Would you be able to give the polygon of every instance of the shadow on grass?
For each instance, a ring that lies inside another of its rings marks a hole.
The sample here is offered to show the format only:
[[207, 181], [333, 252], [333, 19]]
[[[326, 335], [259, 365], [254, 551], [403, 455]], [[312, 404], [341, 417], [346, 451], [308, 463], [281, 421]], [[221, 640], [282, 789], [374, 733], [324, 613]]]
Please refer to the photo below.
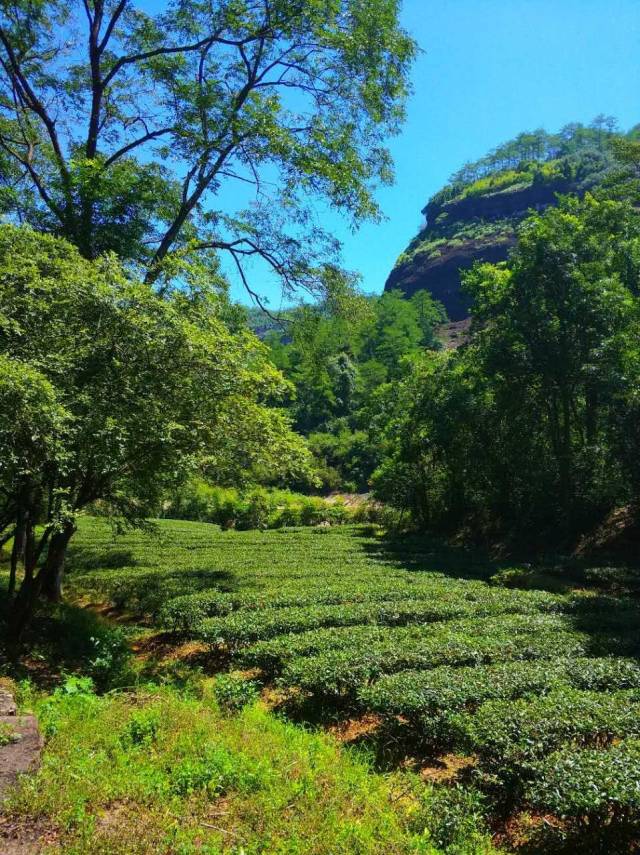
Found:
[[51, 606], [43, 605], [38, 608], [31, 623], [20, 642], [16, 644], [7, 635], [6, 617], [8, 609], [6, 594], [3, 590], [0, 594], [0, 674], [16, 680], [29, 679], [40, 688], [49, 689], [58, 684], [65, 675], [76, 673], [91, 676], [99, 689], [106, 689], [117, 679], [124, 678], [127, 671], [130, 654], [127, 633], [120, 627], [114, 628], [112, 624], [90, 611], [66, 604]]
[[425, 533], [389, 533], [376, 539], [371, 538], [372, 527], [362, 526], [354, 535], [355, 540], [360, 540], [363, 551], [377, 561], [388, 563], [409, 571], [424, 572], [440, 572], [455, 578], [487, 580], [498, 572], [517, 567], [522, 572], [507, 586], [562, 592], [578, 588], [586, 588], [617, 595], [640, 595], [640, 561], [634, 564], [612, 558], [608, 562], [601, 557], [580, 558], [556, 552], [534, 554], [521, 550], [506, 557], [498, 557], [486, 549], [452, 544], [434, 535]]
[[575, 597], [568, 606], [567, 614], [571, 620], [573, 628], [590, 636], [588, 647], [588, 656], [603, 656], [640, 657], [640, 604], [637, 599], [629, 597], [619, 597], [601, 594], [601, 595]]
[[640, 566], [631, 566], [627, 563], [604, 565], [600, 562], [553, 553], [534, 557], [525, 553], [515, 554], [507, 558], [496, 558], [485, 549], [453, 545], [432, 535], [416, 533], [397, 534], [391, 533], [373, 540], [370, 531], [365, 526], [353, 536], [364, 552], [374, 560], [411, 572], [437, 572], [453, 578], [486, 581], [505, 574], [499, 583], [508, 588], [528, 590], [543, 590], [553, 593], [567, 593], [580, 588], [619, 597], [640, 597]]
[[150, 572], [133, 568], [130, 572], [114, 573], [106, 572], [103, 578], [94, 572], [85, 578], [77, 574], [70, 578], [70, 587], [75, 597], [88, 597], [96, 603], [109, 603], [113, 609], [112, 617], [119, 612], [127, 614], [129, 618], [155, 622], [159, 616], [162, 607], [169, 601], [177, 597], [202, 591], [216, 589], [222, 592], [233, 592], [237, 587], [237, 581], [233, 573], [225, 570], [201, 569], [183, 569], [167, 572], [160, 569]]
[[414, 534], [388, 534], [373, 541], [365, 531], [355, 534], [355, 539], [361, 539], [360, 548], [376, 562], [391, 564], [404, 570], [416, 572], [438, 572], [456, 578], [486, 580], [506, 565], [479, 550], [449, 545], [428, 535]]
[[138, 563], [134, 557], [134, 552], [129, 549], [122, 549], [110, 548], [103, 551], [98, 551], [93, 547], [85, 547], [72, 542], [68, 547], [67, 566], [67, 572], [78, 572], [105, 569], [121, 569], [125, 567], [135, 567]]
[[142, 637], [134, 641], [132, 648], [140, 669], [139, 673], [142, 680], [162, 682], [169, 678], [174, 682], [181, 679], [182, 674], [186, 680], [194, 671], [207, 677], [228, 671], [232, 661], [230, 650], [214, 649], [202, 642], [186, 639], [168, 631]]

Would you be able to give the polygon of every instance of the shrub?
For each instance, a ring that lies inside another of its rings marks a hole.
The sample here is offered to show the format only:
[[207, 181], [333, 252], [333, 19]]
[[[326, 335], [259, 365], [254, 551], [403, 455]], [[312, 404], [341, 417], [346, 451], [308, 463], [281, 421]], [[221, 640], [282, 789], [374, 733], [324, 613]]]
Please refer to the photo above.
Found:
[[488, 700], [515, 699], [525, 696], [545, 694], [562, 686], [600, 691], [640, 687], [640, 665], [631, 660], [613, 659], [560, 658], [556, 660], [521, 661], [453, 668], [445, 666], [426, 671], [410, 671], [384, 676], [371, 686], [364, 687], [359, 693], [360, 702], [365, 706], [385, 715], [403, 715], [419, 723], [425, 715], [434, 715], [465, 708], [472, 708]]
[[160, 722], [159, 713], [155, 708], [133, 711], [124, 729], [122, 738], [124, 743], [135, 746], [144, 745], [149, 745], [156, 740]]
[[254, 681], [244, 679], [231, 675], [219, 675], [215, 681], [214, 690], [214, 695], [218, 704], [223, 711], [230, 712], [236, 712], [243, 708], [256, 701], [259, 696], [259, 691], [258, 684]]
[[124, 632], [120, 629], [105, 626], [101, 631], [90, 639], [93, 648], [85, 667], [88, 676], [92, 678], [98, 691], [102, 691], [117, 686], [129, 685], [134, 679], [133, 671], [131, 665], [131, 652], [128, 640]]
[[186, 485], [166, 502], [162, 511], [163, 517], [214, 523], [226, 528], [234, 527], [240, 530], [275, 529], [287, 526], [310, 526], [324, 522], [339, 525], [352, 521], [356, 514], [341, 501], [328, 501], [320, 497], [311, 497], [285, 490], [258, 487], [242, 492], [235, 489], [212, 486], [199, 479], [195, 479]]
[[486, 811], [486, 799], [477, 789], [458, 786], [428, 787], [421, 800], [420, 807], [414, 820], [414, 827], [426, 833], [430, 842], [446, 853], [464, 855], [476, 850], [472, 848], [474, 844], [481, 846], [487, 830], [484, 818]]
[[640, 691], [626, 690], [610, 694], [563, 688], [535, 700], [491, 701], [483, 704], [474, 715], [455, 714], [450, 717], [449, 724], [460, 747], [479, 756], [483, 769], [510, 786], [512, 794], [519, 791], [526, 780], [534, 776], [537, 762], [566, 743], [585, 747], [606, 746], [615, 738], [640, 735]]
[[628, 739], [605, 750], [577, 750], [572, 747], [566, 748], [552, 754], [536, 767], [537, 778], [527, 789], [528, 799], [536, 806], [564, 817], [572, 817], [592, 825], [605, 825], [629, 822], [640, 823], [640, 740]]

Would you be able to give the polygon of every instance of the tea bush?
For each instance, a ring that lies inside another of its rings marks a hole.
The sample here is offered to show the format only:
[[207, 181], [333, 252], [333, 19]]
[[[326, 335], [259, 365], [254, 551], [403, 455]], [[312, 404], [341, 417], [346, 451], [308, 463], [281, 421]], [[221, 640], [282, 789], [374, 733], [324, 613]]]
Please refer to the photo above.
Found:
[[223, 710], [229, 712], [235, 712], [256, 701], [259, 696], [259, 691], [258, 684], [254, 681], [244, 679], [235, 676], [222, 674], [217, 677], [214, 687], [214, 695], [219, 706]]
[[[229, 722], [258, 710], [258, 684], [274, 680], [281, 693], [329, 714], [378, 714], [381, 728], [404, 733], [409, 744], [438, 753], [454, 751], [474, 758], [468, 776], [475, 786], [420, 788], [429, 802], [420, 808], [421, 795], [413, 796], [413, 833], [421, 833], [421, 844], [459, 853], [486, 851], [480, 816], [498, 810], [554, 812], [576, 826], [589, 822], [621, 826], [636, 823], [634, 792], [640, 728], [640, 607], [636, 599], [582, 591], [563, 594], [488, 583], [514, 574], [497, 575], [495, 566], [444, 557], [430, 542], [413, 537], [384, 538], [374, 526], [225, 531], [208, 524], [162, 520], [146, 533], [126, 533], [116, 540], [104, 520], [83, 520], [70, 559], [69, 591], [74, 595], [109, 602], [151, 623], [203, 644], [235, 669], [260, 669], [254, 681], [233, 674], [217, 676], [210, 699], [218, 717]], [[254, 786], [241, 760], [228, 766], [225, 752], [208, 754], [199, 749], [176, 757], [173, 776], [164, 776], [162, 786], [171, 798], [209, 798]], [[162, 744], [164, 724], [132, 716], [119, 723], [123, 750], [155, 753]], [[42, 714], [46, 733], [56, 735], [64, 723], [55, 710], [84, 708], [95, 716], [95, 696], [71, 686]], [[118, 657], [118, 638], [82, 649], [98, 684]], [[480, 828], [477, 848], [471, 828]]]
[[536, 763], [566, 743], [576, 747], [605, 747], [615, 739], [627, 736], [640, 736], [640, 689], [631, 689], [609, 693], [584, 691], [566, 687], [532, 700], [490, 701], [482, 705], [473, 715], [453, 714], [448, 721], [457, 742], [464, 750], [472, 752], [480, 758], [483, 769], [495, 775], [511, 789], [520, 788], [536, 771]]
[[640, 824], [640, 739], [626, 739], [604, 750], [593, 749], [577, 750], [572, 747], [564, 748], [550, 755], [536, 767], [537, 778], [527, 789], [528, 799], [540, 809], [548, 810], [560, 816], [574, 818], [583, 823], [603, 825], [630, 823]]
[[630, 688], [640, 688], [640, 666], [632, 660], [616, 659], [559, 658], [552, 660], [502, 662], [497, 664], [453, 668], [445, 666], [426, 671], [408, 671], [381, 677], [377, 682], [359, 691], [359, 700], [366, 707], [387, 716], [401, 715], [419, 722], [423, 716], [476, 707], [486, 701], [515, 699], [530, 695], [542, 695], [565, 686], [575, 688], [603, 691]]

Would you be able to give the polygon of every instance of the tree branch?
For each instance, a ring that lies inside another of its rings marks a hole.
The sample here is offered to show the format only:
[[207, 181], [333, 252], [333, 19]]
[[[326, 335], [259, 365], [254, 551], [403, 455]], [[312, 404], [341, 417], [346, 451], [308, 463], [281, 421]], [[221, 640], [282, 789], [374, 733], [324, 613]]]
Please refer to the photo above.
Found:
[[105, 162], [104, 167], [106, 169], [112, 165], [116, 161], [134, 149], [143, 144], [173, 131], [175, 127], [167, 127], [146, 133], [145, 135], [130, 143], [124, 146], [111, 155]]

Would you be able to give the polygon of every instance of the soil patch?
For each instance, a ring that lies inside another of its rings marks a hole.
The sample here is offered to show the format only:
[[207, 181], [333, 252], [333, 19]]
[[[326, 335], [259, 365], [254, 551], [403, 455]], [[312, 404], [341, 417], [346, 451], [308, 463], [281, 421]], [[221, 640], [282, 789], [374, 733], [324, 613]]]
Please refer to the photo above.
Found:
[[9, 715], [0, 717], [0, 725], [7, 725], [16, 735], [16, 740], [0, 748], [0, 804], [9, 788], [15, 784], [19, 775], [35, 771], [39, 766], [43, 743], [35, 716], [29, 715], [24, 716]]
[[420, 770], [420, 774], [423, 780], [433, 783], [450, 783], [472, 768], [476, 763], [475, 758], [453, 754], [447, 754], [440, 757], [434, 762], [424, 766]]
[[3, 855], [37, 855], [46, 847], [53, 845], [57, 841], [58, 835], [57, 831], [43, 821], [37, 820], [13, 817], [0, 814], [0, 850]]

